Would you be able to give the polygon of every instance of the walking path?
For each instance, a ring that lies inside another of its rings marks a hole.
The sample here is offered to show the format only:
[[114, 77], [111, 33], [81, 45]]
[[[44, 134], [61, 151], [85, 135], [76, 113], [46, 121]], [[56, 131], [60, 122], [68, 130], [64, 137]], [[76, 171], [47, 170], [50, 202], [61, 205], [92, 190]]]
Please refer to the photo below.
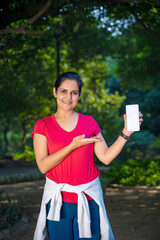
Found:
[[[105, 203], [111, 225], [115, 236], [115, 240], [156, 240], [160, 239], [160, 188], [136, 187], [124, 187], [117, 185], [107, 187], [103, 186]], [[16, 198], [25, 194], [25, 201], [24, 206], [26, 213], [28, 217], [28, 223], [26, 228], [15, 236], [1, 238], [1, 240], [21, 240], [23, 235], [23, 240], [32, 240], [37, 218], [38, 216], [40, 205], [43, 190], [44, 180], [38, 180], [40, 181], [27, 182], [12, 184], [4, 185], [0, 185], [0, 191], [3, 191], [3, 196], [7, 193], [11, 196]]]

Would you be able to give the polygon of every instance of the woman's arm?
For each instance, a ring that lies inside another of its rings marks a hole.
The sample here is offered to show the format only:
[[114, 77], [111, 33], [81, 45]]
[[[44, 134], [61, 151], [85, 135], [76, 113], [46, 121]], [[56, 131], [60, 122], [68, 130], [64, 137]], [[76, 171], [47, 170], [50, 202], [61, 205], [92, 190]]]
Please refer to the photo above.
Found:
[[36, 160], [39, 170], [44, 174], [48, 171], [62, 162], [71, 152], [77, 148], [85, 145], [90, 143], [97, 142], [101, 141], [99, 136], [94, 137], [90, 138], [85, 138], [85, 135], [82, 135], [74, 138], [72, 142], [68, 145], [55, 153], [51, 155], [48, 155], [47, 142], [47, 138], [44, 136], [40, 134], [35, 133], [33, 143]]
[[[101, 139], [101, 142], [98, 142], [94, 144], [94, 150], [96, 155], [98, 159], [106, 165], [110, 164], [118, 155], [120, 153], [127, 141], [123, 137], [119, 136], [115, 142], [109, 147], [107, 145], [101, 133], [97, 135], [99, 135]], [[124, 115], [124, 128], [122, 132], [129, 137], [133, 132], [129, 132], [127, 131], [126, 122], [126, 115]], [[140, 112], [139, 115], [139, 122], [141, 126], [142, 120], [143, 122], [142, 116], [143, 116]]]
[[120, 136], [117, 139], [110, 147], [108, 147], [101, 133], [97, 134], [100, 136], [102, 141], [94, 144], [94, 150], [96, 155], [98, 159], [106, 165], [110, 164], [118, 155], [120, 153], [127, 141], [128, 140], [126, 140]]

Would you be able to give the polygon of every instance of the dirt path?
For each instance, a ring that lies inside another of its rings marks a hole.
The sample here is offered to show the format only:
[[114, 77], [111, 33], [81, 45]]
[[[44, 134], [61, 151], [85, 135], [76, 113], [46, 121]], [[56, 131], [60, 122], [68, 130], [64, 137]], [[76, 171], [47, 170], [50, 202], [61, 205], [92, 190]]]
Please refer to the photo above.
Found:
[[156, 240], [160, 239], [160, 188], [133, 187], [118, 187], [113, 188], [106, 188], [105, 199], [106, 206], [115, 237], [116, 240]]
[[[156, 240], [160, 239], [160, 188], [132, 187], [123, 187], [116, 185], [114, 185], [111, 187], [104, 188], [104, 195], [105, 203], [109, 218], [116, 240]], [[7, 193], [11, 196], [17, 197], [26, 194], [26, 200], [24, 205], [28, 218], [28, 223], [27, 228], [16, 235], [8, 238], [4, 237], [3, 240], [21, 240], [23, 235], [23, 240], [32, 240], [37, 218], [39, 211], [40, 205], [43, 189], [44, 180], [39, 181], [29, 182], [5, 185], [0, 185], [0, 189], [4, 192], [3, 194]]]

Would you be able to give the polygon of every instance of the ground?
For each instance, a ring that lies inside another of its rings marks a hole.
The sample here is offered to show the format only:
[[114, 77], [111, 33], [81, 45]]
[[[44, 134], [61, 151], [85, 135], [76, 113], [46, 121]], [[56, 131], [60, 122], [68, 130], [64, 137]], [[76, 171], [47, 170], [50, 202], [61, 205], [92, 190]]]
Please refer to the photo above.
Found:
[[[111, 224], [113, 232], [115, 236], [115, 240], [156, 240], [160, 239], [160, 187], [126, 187], [118, 185], [114, 185], [108, 186], [103, 185], [104, 198], [109, 220]], [[16, 236], [8, 236], [5, 232], [5, 235], [0, 237], [0, 240], [21, 240], [23, 235], [23, 240], [32, 240], [37, 218], [38, 216], [43, 189], [44, 183], [44, 178], [43, 180], [28, 182], [10, 184], [4, 185], [0, 185], [0, 190], [2, 190], [3, 194], [7, 193], [11, 196], [16, 197], [21, 196], [25, 194], [25, 198], [24, 207], [28, 220], [28, 222], [25, 228], [17, 233]]]

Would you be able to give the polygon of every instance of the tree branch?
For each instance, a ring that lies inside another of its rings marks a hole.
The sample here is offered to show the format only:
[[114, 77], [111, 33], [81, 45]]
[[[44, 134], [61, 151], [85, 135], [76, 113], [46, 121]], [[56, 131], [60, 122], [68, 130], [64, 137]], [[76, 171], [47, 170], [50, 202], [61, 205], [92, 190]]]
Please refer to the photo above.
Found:
[[21, 27], [20, 28], [24, 29], [25, 28], [29, 25], [30, 25], [34, 22], [48, 9], [51, 4], [51, 0], [48, 0], [46, 4], [41, 8], [37, 14], [36, 14], [31, 18]]
[[125, 3], [126, 6], [130, 12], [135, 18], [138, 23], [150, 34], [152, 35], [155, 40], [159, 43], [160, 43], [160, 35], [155, 32], [155, 31], [142, 21], [142, 19], [137, 16], [137, 15], [132, 9], [129, 5], [128, 3]]
[[0, 30], [0, 34], [12, 33], [12, 34], [16, 33], [25, 34], [29, 34], [40, 35], [44, 32], [43, 31], [39, 30], [34, 30], [36, 31], [32, 30], [21, 29], [17, 28], [18, 29], [10, 28], [6, 28], [8, 29]]
[[51, 0], [48, 0], [46, 4], [39, 10], [37, 14], [36, 14], [32, 17], [24, 24], [18, 28], [8, 28], [0, 30], [0, 34], [11, 33], [29, 34], [34, 34], [38, 35], [43, 33], [43, 31], [39, 30], [34, 30], [36, 31], [32, 30], [31, 31], [24, 29], [29, 25], [30, 25], [38, 19], [39, 19], [40, 15], [41, 17], [43, 13], [49, 8], [51, 4]]

